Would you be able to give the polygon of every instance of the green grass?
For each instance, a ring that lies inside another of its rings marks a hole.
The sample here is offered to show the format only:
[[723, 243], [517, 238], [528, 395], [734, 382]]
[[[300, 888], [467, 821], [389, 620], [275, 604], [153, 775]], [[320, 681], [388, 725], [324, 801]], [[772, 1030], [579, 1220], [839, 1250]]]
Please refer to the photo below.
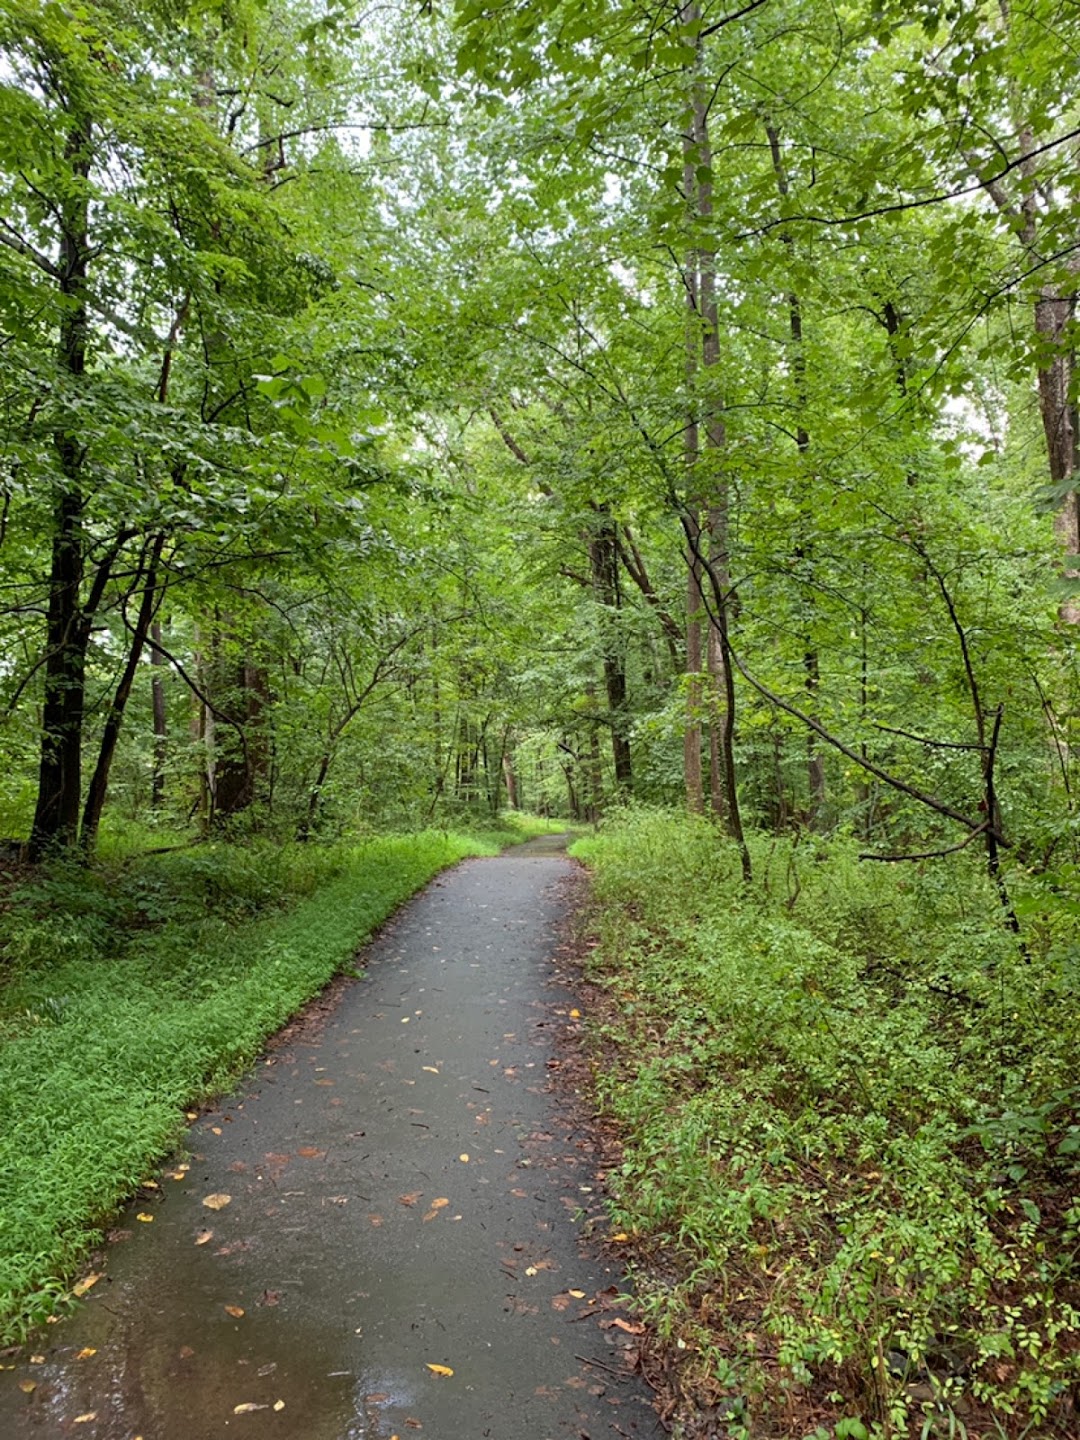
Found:
[[224, 1088], [258, 1052], [263, 1042], [350, 961], [360, 943], [402, 902], [440, 870], [469, 855], [493, 854], [529, 831], [511, 820], [479, 835], [437, 831], [336, 846], [206, 845], [141, 859], [121, 844], [93, 867], [55, 866], [9, 897], [0, 925], [0, 1338], [17, 1340], [67, 1301], [69, 1280], [110, 1214], [180, 1137], [184, 1108]]
[[[1080, 1376], [1080, 1302], [1073, 1259], [1079, 1247], [1080, 969], [1074, 921], [1028, 934], [1029, 961], [1021, 955], [975, 859], [918, 867], [860, 865], [849, 841], [752, 837], [755, 887], [742, 886], [736, 853], [709, 825], [666, 813], [629, 812], [572, 851], [594, 868], [599, 944], [590, 973], [608, 991], [597, 1080], [604, 1107], [618, 1121], [625, 1143], [614, 1221], [664, 1258], [668, 1281], [643, 1280], [644, 1308], [661, 1333], [683, 1340], [690, 1386], [728, 1412], [730, 1435], [945, 1435], [1048, 1436], [1075, 1433], [1068, 1395]], [[815, 1406], [833, 1410], [833, 1429], [799, 1428]]]

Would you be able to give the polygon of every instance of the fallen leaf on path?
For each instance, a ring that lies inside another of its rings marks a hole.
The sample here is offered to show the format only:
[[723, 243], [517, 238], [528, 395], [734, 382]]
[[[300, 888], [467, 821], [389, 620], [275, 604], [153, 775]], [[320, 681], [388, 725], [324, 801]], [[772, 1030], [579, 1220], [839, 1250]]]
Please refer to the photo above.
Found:
[[232, 1199], [231, 1195], [223, 1193], [213, 1193], [203, 1198], [202, 1202], [203, 1206], [215, 1211], [219, 1211], [229, 1205]]
[[97, 1273], [92, 1273], [75, 1284], [72, 1291], [73, 1295], [77, 1297], [81, 1297], [100, 1280], [101, 1276]]
[[264, 1306], [272, 1307], [279, 1304], [282, 1292], [279, 1290], [265, 1289], [257, 1304]]
[[365, 1395], [365, 1402], [369, 1404], [382, 1404], [388, 1401], [390, 1397], [387, 1392], [372, 1392]]
[[36, 1382], [29, 1380], [24, 1380], [19, 1382], [19, 1387], [22, 1392], [28, 1395], [33, 1393], [37, 1386]]
[[153, 1223], [154, 1219], [154, 1216], [145, 1212], [139, 1212], [136, 1216], [137, 1220], [143, 1223]]
[[620, 1317], [616, 1317], [611, 1321], [612, 1325], [629, 1334], [638, 1335], [645, 1333], [645, 1327], [643, 1324], [626, 1321]]
[[232, 1305], [224, 1305], [225, 1312], [234, 1318], [242, 1318], [245, 1313], [244, 1308]]
[[200, 1246], [204, 1245], [212, 1239], [214, 1233], [212, 1229], [201, 1229], [197, 1234], [195, 1240], [195, 1245]]
[[567, 1292], [572, 1298], [578, 1299], [585, 1298], [585, 1292], [579, 1289], [571, 1289]]
[[179, 1357], [182, 1359], [189, 1359], [193, 1357], [195, 1353], [194, 1349], [190, 1346], [184, 1345], [179, 1349]]
[[419, 1191], [399, 1195], [398, 1199], [399, 1203], [405, 1206], [414, 1206], [423, 1194]]
[[450, 1204], [448, 1198], [441, 1197], [434, 1199], [431, 1203], [431, 1209], [438, 1210], [446, 1207]]
[[236, 1415], [255, 1412], [270, 1408], [269, 1405], [252, 1402], [244, 1402], [234, 1407], [233, 1412]]
[[437, 1067], [431, 1066], [423, 1066], [422, 1069], [426, 1072], [438, 1075], [440, 1073]]
[[538, 1272], [536, 1266], [530, 1266], [526, 1268], [525, 1273], [526, 1276], [532, 1277], [536, 1276]]
[[78, 1360], [88, 1359], [97, 1353], [96, 1347], [85, 1347], [77, 1353], [76, 1358]]
[[285, 1408], [285, 1402], [279, 1398], [272, 1407], [274, 1411], [279, 1412]]
[[629, 1241], [630, 1235], [625, 1232], [620, 1232], [611, 1236], [611, 1239], [616, 1242], [624, 1242]]
[[576, 1019], [581, 1017], [581, 1013], [579, 1009], [574, 1008], [569, 1011], [570, 1018]]
[[90, 1411], [79, 1415], [74, 1418], [73, 1423], [78, 1424], [88, 1423], [97, 1419], [97, 1411]]
[[313, 1146], [303, 1146], [297, 1150], [297, 1156], [304, 1158], [320, 1158], [326, 1155], [326, 1151]]
[[210, 1128], [212, 1134], [220, 1136], [222, 1133], [222, 1129], [218, 1126], [214, 1126]]
[[444, 1365], [431, 1363], [427, 1363], [426, 1367], [436, 1376], [445, 1377], [451, 1377], [454, 1373], [453, 1369]]
[[411, 1417], [407, 1417], [404, 1422], [407, 1427], [417, 1430], [421, 1430], [423, 1427], [422, 1422], [417, 1419]]
[[459, 1161], [462, 1163], [468, 1163], [470, 1158], [469, 1153], [463, 1153], [459, 1155]]
[[423, 1217], [423, 1223], [428, 1223], [438, 1218], [439, 1211], [433, 1208], [425, 1213]]
[[45, 1363], [45, 1358], [44, 1354], [32, 1354], [29, 1358], [29, 1363], [32, 1365], [41, 1365]]
[[379, 1227], [383, 1225], [384, 1221], [383, 1216], [373, 1213], [368, 1215], [368, 1219], [370, 1224], [375, 1227]]

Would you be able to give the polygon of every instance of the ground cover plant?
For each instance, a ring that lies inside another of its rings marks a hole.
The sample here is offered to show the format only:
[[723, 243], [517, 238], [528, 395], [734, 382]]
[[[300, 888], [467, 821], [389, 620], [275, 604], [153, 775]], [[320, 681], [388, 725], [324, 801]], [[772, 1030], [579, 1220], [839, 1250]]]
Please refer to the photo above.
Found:
[[94, 867], [63, 863], [45, 868], [9, 894], [0, 918], [0, 1334], [11, 1341], [66, 1303], [75, 1268], [99, 1233], [101, 1224], [182, 1132], [185, 1108], [222, 1089], [256, 1055], [264, 1041], [353, 958], [361, 941], [436, 872], [467, 856], [487, 855], [550, 824], [524, 821], [469, 834], [439, 830], [323, 846], [208, 843], [169, 853], [126, 858], [118, 841]]
[[596, 1070], [602, 1104], [619, 1125], [626, 1151], [615, 1181], [615, 1224], [637, 1235], [654, 1268], [642, 1270], [642, 1312], [677, 1347], [682, 1387], [719, 1434], [735, 1436], [1048, 1436], [1077, 1434], [1080, 1321], [1075, 1255], [1080, 1238], [1076, 951], [1048, 941], [1021, 952], [977, 866], [869, 866], [845, 838], [751, 837], [757, 884], [744, 887], [737, 848], [705, 821], [666, 812], [627, 812], [575, 848], [595, 871], [597, 945], [588, 966], [610, 1001], [595, 1040], [607, 1058]]

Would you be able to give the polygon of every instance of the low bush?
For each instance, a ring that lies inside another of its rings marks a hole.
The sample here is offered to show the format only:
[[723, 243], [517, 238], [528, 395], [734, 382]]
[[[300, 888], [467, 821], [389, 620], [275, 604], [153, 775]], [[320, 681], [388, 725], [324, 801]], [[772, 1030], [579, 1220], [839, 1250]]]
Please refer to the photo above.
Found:
[[[737, 852], [708, 823], [666, 813], [628, 811], [574, 849], [594, 870], [598, 947], [591, 952], [591, 976], [608, 991], [607, 1019], [595, 1038], [608, 1058], [596, 1071], [602, 1102], [621, 1127], [626, 1151], [616, 1182], [616, 1222], [678, 1267], [664, 1282], [645, 1276], [643, 1305], [662, 1334], [681, 1340], [698, 1394], [713, 1400], [731, 1436], [984, 1434], [988, 1436], [1076, 1435], [1080, 1297], [1073, 1260], [1080, 1241], [1080, 1207], [1073, 1199], [1080, 1159], [1077, 946], [1020, 950], [975, 859], [918, 867], [861, 864], [849, 840], [751, 838], [756, 884], [742, 885]], [[830, 1430], [806, 1422], [826, 1409], [836, 1417]]]

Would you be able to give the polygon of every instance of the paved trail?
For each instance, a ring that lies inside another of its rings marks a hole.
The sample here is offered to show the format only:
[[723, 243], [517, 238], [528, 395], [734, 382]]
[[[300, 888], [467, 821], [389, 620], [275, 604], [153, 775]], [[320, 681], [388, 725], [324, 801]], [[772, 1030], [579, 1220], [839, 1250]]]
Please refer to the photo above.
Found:
[[[219, 1109], [198, 1119], [189, 1136], [190, 1168], [143, 1195], [123, 1218], [104, 1273], [75, 1319], [48, 1328], [37, 1365], [24, 1356], [0, 1377], [0, 1436], [108, 1440], [393, 1440], [588, 1440], [659, 1435], [642, 1386], [623, 1374], [626, 1335], [606, 1308], [620, 1275], [582, 1243], [574, 1215], [594, 1202], [589, 1144], [571, 1110], [550, 1090], [552, 1043], [574, 1000], [549, 978], [572, 865], [542, 840], [495, 859], [465, 862], [408, 905], [366, 955], [367, 975], [349, 986], [323, 1028], [275, 1051]], [[202, 1204], [211, 1195], [232, 1197], [216, 1212]]]

